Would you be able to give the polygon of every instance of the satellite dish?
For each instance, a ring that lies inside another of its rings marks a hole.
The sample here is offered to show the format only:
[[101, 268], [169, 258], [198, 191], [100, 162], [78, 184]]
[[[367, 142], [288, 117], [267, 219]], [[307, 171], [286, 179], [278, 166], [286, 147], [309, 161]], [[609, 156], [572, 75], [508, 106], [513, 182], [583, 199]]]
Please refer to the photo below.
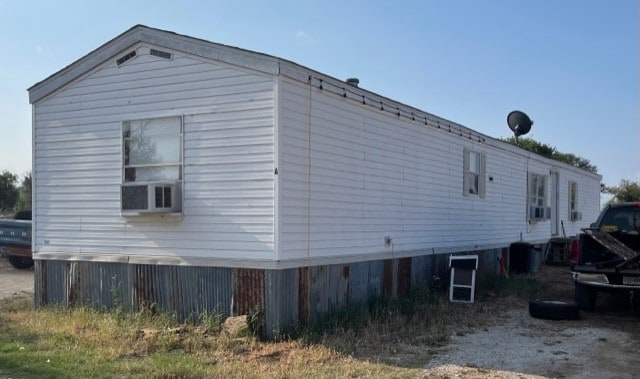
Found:
[[517, 110], [509, 113], [507, 117], [507, 122], [509, 127], [514, 133], [516, 140], [519, 136], [527, 134], [530, 130], [532, 126], [533, 122], [524, 112], [518, 111]]

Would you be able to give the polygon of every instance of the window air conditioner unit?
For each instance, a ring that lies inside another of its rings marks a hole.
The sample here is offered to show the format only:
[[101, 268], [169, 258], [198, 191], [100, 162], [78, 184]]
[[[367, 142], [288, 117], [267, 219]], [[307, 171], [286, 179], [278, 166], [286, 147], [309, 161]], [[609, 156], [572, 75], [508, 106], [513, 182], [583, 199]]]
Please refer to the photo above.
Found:
[[578, 211], [572, 211], [571, 214], [571, 221], [577, 221], [582, 220], [582, 213]]
[[550, 208], [531, 206], [529, 208], [529, 219], [532, 220], [542, 220], [548, 218], [550, 218]]
[[121, 206], [123, 213], [172, 213], [181, 211], [181, 190], [180, 183], [174, 182], [155, 182], [153, 183], [126, 185], [122, 185], [121, 194]]

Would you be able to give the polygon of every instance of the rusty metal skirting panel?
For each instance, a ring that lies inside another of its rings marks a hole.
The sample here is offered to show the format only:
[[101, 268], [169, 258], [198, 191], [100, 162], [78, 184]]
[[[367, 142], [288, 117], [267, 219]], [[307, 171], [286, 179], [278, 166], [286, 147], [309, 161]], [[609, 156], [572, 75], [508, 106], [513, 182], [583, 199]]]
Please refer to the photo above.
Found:
[[449, 256], [448, 254], [427, 254], [427, 255], [412, 257], [411, 270], [411, 286], [415, 287], [434, 284], [434, 280], [439, 282], [437, 284], [442, 283], [442, 279], [447, 277], [449, 274], [448, 262]]
[[350, 304], [366, 304], [372, 296], [369, 293], [370, 269], [369, 262], [359, 262], [357, 263], [353, 263], [349, 265], [349, 273], [348, 298]]
[[232, 269], [211, 267], [175, 266], [131, 265], [132, 275], [133, 304], [135, 308], [159, 306], [163, 310], [175, 312], [177, 319], [184, 320], [190, 317], [199, 317], [203, 312], [216, 313], [229, 316], [231, 310], [232, 284]]
[[[35, 265], [35, 297], [37, 305], [60, 304], [73, 306], [82, 304], [107, 309], [121, 306], [133, 310], [148, 308], [171, 312], [180, 320], [196, 318], [206, 312], [227, 315], [249, 314], [260, 311], [265, 334], [270, 337], [275, 337], [298, 325], [298, 321], [316, 320], [321, 315], [338, 310], [350, 304], [365, 304], [373, 298], [381, 296], [395, 297], [407, 295], [411, 287], [424, 282], [429, 283], [436, 276], [446, 279], [448, 255], [428, 255], [419, 257], [405, 258], [277, 270], [135, 264], [46, 260], [36, 260]], [[472, 252], [480, 256], [481, 265], [488, 273], [495, 272], [500, 250]]]
[[376, 261], [369, 261], [369, 273], [368, 296], [369, 299], [376, 297], [382, 296], [383, 292], [383, 279], [384, 261], [380, 260]]
[[46, 268], [47, 266], [46, 261], [36, 260], [34, 262], [34, 290], [35, 306], [43, 306], [47, 304], [47, 285], [46, 287], [47, 272]]
[[291, 329], [296, 328], [298, 324], [298, 300], [299, 296], [298, 291], [299, 273], [299, 269], [288, 269], [284, 270], [269, 270], [265, 272], [265, 299], [266, 303], [265, 312], [265, 331], [267, 338], [276, 338], [286, 333]]
[[394, 273], [394, 265], [392, 259], [388, 259], [383, 261], [382, 287], [383, 291], [383, 295], [387, 297], [392, 297], [393, 293], [394, 284], [393, 280], [394, 276], [393, 271]]
[[77, 305], [89, 305], [99, 308], [110, 309], [119, 306], [135, 310], [143, 308], [160, 309], [174, 313], [179, 320], [201, 315], [204, 311], [226, 315], [231, 315], [231, 300], [233, 292], [232, 277], [232, 269], [211, 267], [166, 266], [144, 265], [131, 265], [123, 263], [86, 262], [45, 260], [37, 260], [35, 270], [35, 296], [37, 305], [42, 306], [50, 304]]
[[409, 292], [412, 279], [411, 277], [412, 269], [412, 258], [401, 258], [399, 259], [389, 259], [384, 261], [383, 274], [383, 292], [386, 297], [394, 298], [399, 297], [406, 296]]
[[313, 320], [319, 315], [335, 311], [347, 305], [348, 295], [348, 271], [344, 268], [349, 266], [341, 264], [339, 265], [316, 266], [310, 267], [309, 284], [309, 317]]
[[298, 284], [298, 320], [304, 322], [309, 320], [309, 291], [310, 269], [309, 267], [302, 267], [298, 269], [299, 286]]
[[300, 269], [299, 292], [299, 319], [304, 321], [309, 320], [315, 320], [319, 316], [326, 313], [335, 311], [349, 304], [366, 304], [372, 299], [382, 295], [385, 260], [373, 261], [334, 265], [309, 267]]
[[35, 295], [38, 305], [59, 304], [68, 305], [67, 297], [68, 267], [70, 262], [60, 261], [47, 261], [37, 260], [35, 267], [35, 277], [39, 279], [35, 287]]
[[379, 261], [360, 262], [350, 264], [348, 290], [348, 300], [350, 304], [366, 304], [374, 298], [381, 296], [382, 292], [382, 277], [384, 261], [378, 260]]
[[96, 264], [92, 262], [80, 262], [75, 261], [66, 263], [65, 269], [68, 270], [66, 281], [66, 303], [71, 306], [80, 304], [91, 305], [95, 307], [103, 307], [108, 309], [120, 306], [127, 308], [131, 307], [131, 297], [127, 295], [129, 286], [130, 275], [127, 265], [122, 263], [104, 263]]
[[131, 308], [131, 296], [128, 295], [130, 286], [130, 280], [129, 269], [127, 265], [122, 263], [102, 263], [98, 265], [86, 262], [86, 269], [88, 273], [86, 281], [87, 285], [86, 288], [85, 303], [89, 303], [95, 306], [103, 306], [109, 309], [120, 306], [127, 308]]
[[264, 298], [265, 288], [265, 270], [255, 269], [234, 269], [234, 286], [233, 309], [233, 313], [237, 315], [251, 314], [259, 310], [264, 310], [265, 304]]
[[425, 285], [430, 283], [433, 277], [432, 268], [430, 264], [430, 255], [424, 255], [422, 256], [412, 257], [411, 270], [411, 286], [418, 286]]
[[397, 279], [396, 281], [397, 285], [396, 296], [402, 297], [408, 295], [410, 290], [411, 284], [412, 260], [411, 258], [401, 258], [397, 260], [398, 264], [397, 269]]
[[478, 255], [479, 258], [478, 263], [478, 267], [476, 275], [476, 278], [481, 278], [486, 276], [499, 275], [499, 259], [501, 255], [501, 249], [488, 249], [490, 250], [479, 251], [474, 253], [474, 255]]

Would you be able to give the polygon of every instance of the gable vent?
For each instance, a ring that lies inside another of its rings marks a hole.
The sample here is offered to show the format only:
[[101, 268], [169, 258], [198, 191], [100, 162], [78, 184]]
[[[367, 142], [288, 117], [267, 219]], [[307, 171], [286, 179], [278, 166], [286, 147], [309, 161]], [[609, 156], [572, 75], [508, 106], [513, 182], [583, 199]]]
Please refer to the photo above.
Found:
[[132, 51], [118, 59], [117, 60], [116, 62], [118, 66], [122, 65], [122, 64], [136, 56], [137, 54], [135, 50], [132, 50]]
[[158, 57], [165, 59], [171, 59], [172, 55], [171, 53], [164, 51], [153, 49], [150, 50], [150, 55]]

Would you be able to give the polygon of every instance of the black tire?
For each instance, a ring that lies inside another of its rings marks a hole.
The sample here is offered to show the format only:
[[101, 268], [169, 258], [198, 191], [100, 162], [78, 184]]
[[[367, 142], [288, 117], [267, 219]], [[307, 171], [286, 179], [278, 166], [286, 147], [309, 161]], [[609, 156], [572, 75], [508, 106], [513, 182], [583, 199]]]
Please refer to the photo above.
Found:
[[597, 292], [594, 288], [576, 283], [575, 286], [575, 300], [581, 310], [593, 311], [595, 307], [597, 296]]
[[551, 320], [575, 320], [579, 318], [579, 308], [577, 303], [551, 299], [540, 299], [538, 300], [533, 300], [529, 302], [529, 312], [532, 317]]
[[27, 269], [31, 268], [34, 264], [33, 260], [30, 258], [15, 256], [8, 256], [8, 259], [10, 263], [14, 268], [19, 269]]

